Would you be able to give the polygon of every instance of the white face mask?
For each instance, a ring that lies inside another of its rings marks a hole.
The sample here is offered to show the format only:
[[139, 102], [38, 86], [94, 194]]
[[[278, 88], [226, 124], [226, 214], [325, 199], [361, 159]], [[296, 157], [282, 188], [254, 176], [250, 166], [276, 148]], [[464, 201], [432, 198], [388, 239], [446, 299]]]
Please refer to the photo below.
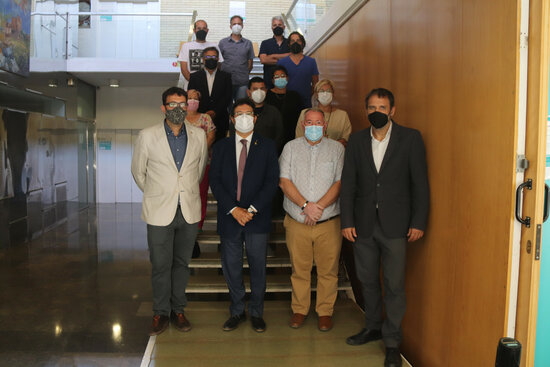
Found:
[[252, 91], [251, 96], [252, 100], [256, 103], [259, 104], [263, 102], [266, 96], [266, 92], [263, 90], [259, 89]]
[[234, 24], [231, 28], [233, 34], [238, 35], [240, 35], [243, 27], [242, 26], [238, 24]]
[[331, 92], [327, 91], [321, 91], [323, 92], [319, 92], [317, 98], [320, 103], [324, 106], [325, 106], [329, 105], [332, 101], [333, 96]]
[[249, 115], [244, 114], [236, 117], [235, 118], [235, 129], [239, 132], [244, 134], [248, 133], [254, 129], [254, 117]]

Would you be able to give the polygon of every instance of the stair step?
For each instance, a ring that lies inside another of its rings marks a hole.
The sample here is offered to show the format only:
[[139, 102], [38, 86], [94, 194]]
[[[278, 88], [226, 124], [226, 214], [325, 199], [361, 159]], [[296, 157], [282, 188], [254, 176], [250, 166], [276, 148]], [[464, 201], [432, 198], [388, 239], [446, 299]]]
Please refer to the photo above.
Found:
[[[205, 269], [206, 268], [222, 268], [220, 254], [216, 252], [203, 252], [199, 258], [193, 259], [189, 265], [189, 268]], [[290, 259], [282, 257], [267, 257], [267, 268], [290, 268], [291, 266]], [[243, 267], [248, 269], [249, 265], [245, 257], [243, 261]]]
[[[205, 223], [217, 223], [217, 208], [208, 207], [206, 213], [205, 219]], [[284, 219], [284, 217], [275, 217], [277, 218], [272, 218], [271, 222], [274, 224], [282, 224]]]
[[[228, 293], [228, 289], [223, 277], [218, 275], [203, 275], [196, 277], [191, 276], [186, 291], [188, 293]], [[292, 292], [291, 284], [289, 274], [268, 274], [266, 284], [266, 292], [271, 293]], [[339, 281], [338, 290], [351, 290], [351, 283], [348, 281]], [[245, 274], [244, 280], [246, 291], [250, 293], [250, 285], [249, 276]], [[316, 281], [314, 277], [312, 277], [312, 291], [316, 291]]]
[[[220, 244], [220, 237], [216, 231], [209, 230], [205, 230], [197, 236], [197, 242], [202, 245], [203, 244]], [[285, 244], [286, 242], [285, 233], [272, 233], [269, 238], [268, 244]]]

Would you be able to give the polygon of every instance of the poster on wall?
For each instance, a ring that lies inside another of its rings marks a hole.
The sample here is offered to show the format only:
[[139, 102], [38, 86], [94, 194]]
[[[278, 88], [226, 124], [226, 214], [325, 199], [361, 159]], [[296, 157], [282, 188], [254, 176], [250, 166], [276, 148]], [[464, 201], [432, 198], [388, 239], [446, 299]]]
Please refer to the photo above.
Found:
[[28, 76], [29, 72], [30, 40], [31, 6], [31, 0], [1, 0], [0, 5], [0, 69], [24, 76]]

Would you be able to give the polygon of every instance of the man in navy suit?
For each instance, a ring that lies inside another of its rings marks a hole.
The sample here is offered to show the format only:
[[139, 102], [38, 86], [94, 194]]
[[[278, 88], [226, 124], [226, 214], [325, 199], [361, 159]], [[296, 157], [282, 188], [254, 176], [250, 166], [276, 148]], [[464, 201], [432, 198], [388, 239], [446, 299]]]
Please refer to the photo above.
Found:
[[200, 101], [198, 112], [209, 114], [216, 127], [216, 141], [225, 138], [227, 134], [229, 123], [228, 109], [232, 101], [232, 80], [230, 74], [219, 69], [219, 50], [215, 47], [208, 47], [203, 50], [203, 55], [204, 69], [191, 74], [189, 82], [188, 88], [198, 90], [202, 97]]
[[211, 189], [218, 203], [218, 232], [221, 238], [221, 253], [222, 267], [231, 298], [230, 317], [223, 325], [223, 330], [228, 331], [235, 329], [246, 318], [244, 301], [245, 291], [242, 274], [243, 261], [242, 250], [245, 242], [250, 272], [251, 294], [248, 306], [248, 312], [251, 319], [253, 329], [258, 332], [265, 331], [266, 325], [263, 319], [263, 303], [266, 284], [266, 252], [271, 223], [271, 201], [278, 187], [279, 171], [277, 150], [274, 141], [263, 137], [253, 131], [256, 118], [254, 114], [254, 104], [248, 99], [237, 100], [232, 109], [231, 120], [235, 125], [236, 133], [218, 142], [214, 146], [209, 175]]

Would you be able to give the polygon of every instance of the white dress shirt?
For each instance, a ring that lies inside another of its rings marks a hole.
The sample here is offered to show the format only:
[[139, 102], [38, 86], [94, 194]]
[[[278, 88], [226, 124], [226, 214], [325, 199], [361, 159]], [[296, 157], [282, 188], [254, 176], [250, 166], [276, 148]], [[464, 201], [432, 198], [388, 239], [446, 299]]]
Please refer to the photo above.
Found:
[[392, 123], [393, 122], [389, 121], [390, 126], [383, 140], [381, 142], [374, 137], [372, 127], [370, 131], [372, 142], [371, 141], [373, 158], [377, 172], [379, 172], [382, 162], [388, 146], [392, 129]]
[[207, 81], [209, 93], [210, 96], [212, 94], [212, 90], [215, 78], [217, 72], [217, 68], [214, 72], [211, 73], [205, 69], [204, 71], [206, 74]]

